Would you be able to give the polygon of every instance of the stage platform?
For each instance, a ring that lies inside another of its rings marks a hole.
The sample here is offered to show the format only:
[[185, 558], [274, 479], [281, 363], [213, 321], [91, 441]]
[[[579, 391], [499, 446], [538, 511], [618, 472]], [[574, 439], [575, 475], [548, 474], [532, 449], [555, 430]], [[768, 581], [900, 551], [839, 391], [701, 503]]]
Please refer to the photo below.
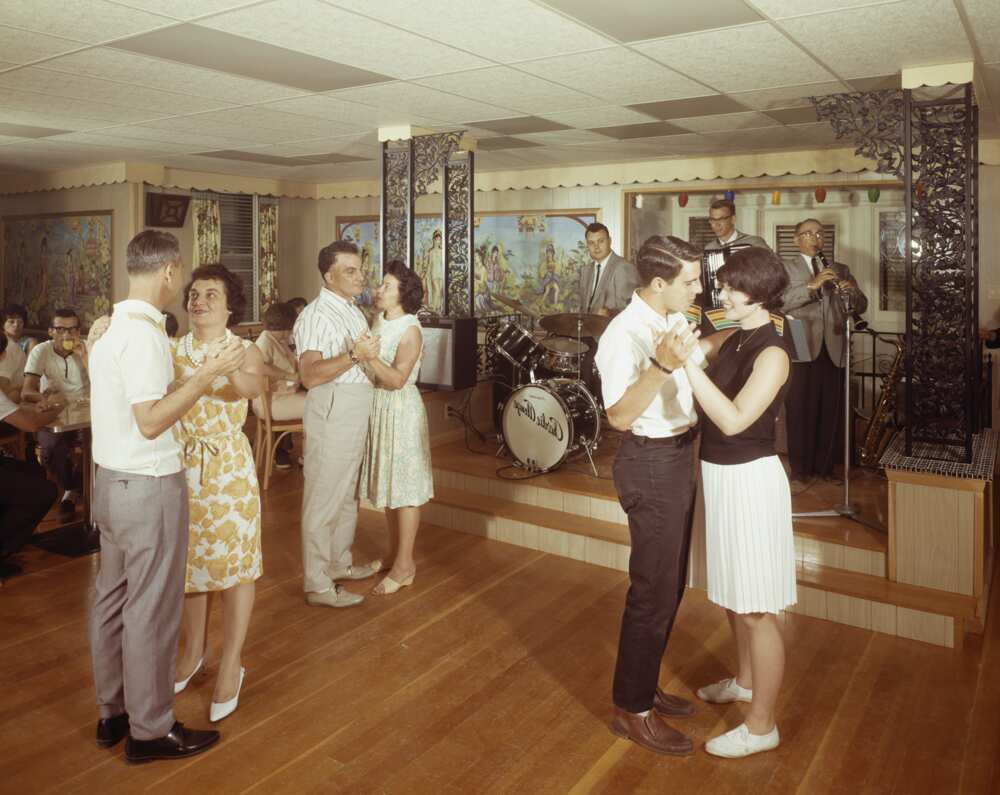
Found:
[[[551, 473], [537, 475], [515, 467], [509, 457], [497, 454], [497, 444], [470, 437], [470, 445], [454, 440], [434, 447], [432, 455], [436, 496], [423, 515], [426, 522], [626, 572], [630, 547], [627, 520], [617, 500], [611, 470], [620, 435], [606, 431], [595, 457], [596, 477], [586, 457], [577, 457]], [[790, 612], [947, 647], [961, 646], [965, 623], [975, 617], [975, 600], [942, 591], [892, 582], [887, 577], [888, 533], [842, 517], [796, 519], [794, 523], [799, 603]], [[887, 482], [879, 472], [858, 469], [851, 474], [851, 501], [858, 504], [865, 524], [887, 527]], [[830, 508], [843, 500], [843, 482], [819, 480], [793, 493], [793, 509], [800, 513]], [[690, 585], [704, 588], [701, 510], [696, 510]]]

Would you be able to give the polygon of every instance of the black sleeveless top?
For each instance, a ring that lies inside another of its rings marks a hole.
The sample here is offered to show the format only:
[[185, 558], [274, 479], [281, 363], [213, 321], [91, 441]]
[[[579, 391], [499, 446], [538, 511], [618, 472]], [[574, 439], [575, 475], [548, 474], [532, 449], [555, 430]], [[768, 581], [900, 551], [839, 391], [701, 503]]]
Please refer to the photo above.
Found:
[[[736, 331], [722, 346], [716, 358], [705, 372], [727, 398], [733, 401], [750, 377], [757, 356], [768, 347], [778, 347], [787, 352], [790, 358], [793, 352], [790, 335], [784, 335], [784, 317], [773, 313], [771, 322], [750, 332]], [[704, 427], [700, 454], [702, 459], [715, 464], [730, 465], [746, 463], [757, 459], [774, 455], [775, 425], [789, 386], [789, 380], [785, 381], [774, 400], [757, 420], [739, 434], [727, 436], [702, 412]]]

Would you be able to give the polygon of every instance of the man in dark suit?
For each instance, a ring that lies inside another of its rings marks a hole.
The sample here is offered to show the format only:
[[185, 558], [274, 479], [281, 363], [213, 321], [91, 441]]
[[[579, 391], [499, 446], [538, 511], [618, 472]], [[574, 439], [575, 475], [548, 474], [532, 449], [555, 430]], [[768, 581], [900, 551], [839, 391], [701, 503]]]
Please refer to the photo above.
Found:
[[812, 218], [801, 221], [796, 227], [794, 236], [800, 252], [784, 260], [790, 283], [784, 294], [783, 311], [802, 321], [809, 350], [810, 361], [793, 363], [791, 383], [786, 400], [787, 435], [792, 479], [803, 483], [813, 476], [829, 477], [842, 449], [844, 367], [849, 363], [845, 340], [845, 302], [849, 303], [852, 314], [861, 314], [867, 309], [867, 299], [847, 266], [843, 263], [827, 261], [823, 254], [823, 225]]
[[639, 277], [635, 266], [612, 251], [609, 231], [602, 223], [593, 223], [587, 226], [585, 238], [591, 261], [582, 265], [579, 286], [580, 312], [592, 314], [613, 315], [626, 307], [639, 283]]

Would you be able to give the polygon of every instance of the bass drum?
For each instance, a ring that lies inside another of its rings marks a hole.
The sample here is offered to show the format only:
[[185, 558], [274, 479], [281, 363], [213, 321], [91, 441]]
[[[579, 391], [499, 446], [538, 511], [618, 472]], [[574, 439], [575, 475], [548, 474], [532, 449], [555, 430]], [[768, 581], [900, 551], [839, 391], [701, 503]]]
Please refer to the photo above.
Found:
[[600, 410], [593, 396], [580, 381], [556, 378], [525, 385], [514, 391], [503, 408], [502, 427], [504, 442], [516, 461], [530, 470], [544, 472], [557, 468], [572, 454], [586, 447], [595, 448], [600, 436]]

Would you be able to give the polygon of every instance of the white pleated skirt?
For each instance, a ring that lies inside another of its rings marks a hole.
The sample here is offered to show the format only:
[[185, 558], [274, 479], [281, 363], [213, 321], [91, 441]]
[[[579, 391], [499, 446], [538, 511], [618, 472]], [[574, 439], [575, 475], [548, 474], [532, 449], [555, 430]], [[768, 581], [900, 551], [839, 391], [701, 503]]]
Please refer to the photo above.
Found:
[[745, 464], [719, 465], [702, 461], [701, 467], [704, 496], [708, 596], [711, 601], [737, 613], [777, 613], [796, 602], [796, 571], [789, 483], [778, 456], [769, 456]]

